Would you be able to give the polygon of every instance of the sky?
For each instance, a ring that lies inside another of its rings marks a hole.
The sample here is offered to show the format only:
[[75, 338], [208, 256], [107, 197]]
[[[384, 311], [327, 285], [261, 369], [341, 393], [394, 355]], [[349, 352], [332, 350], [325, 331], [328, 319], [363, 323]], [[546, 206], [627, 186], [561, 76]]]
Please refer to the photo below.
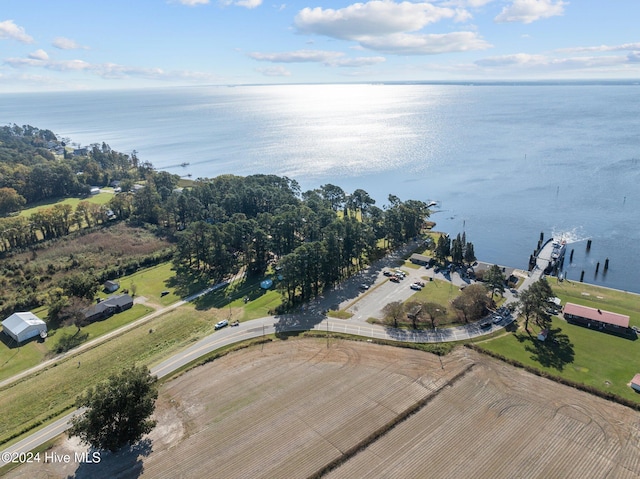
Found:
[[423, 1], [375, 0], [356, 2], [349, 0], [295, 0], [287, 4], [267, 0], [0, 0], [0, 92], [117, 89], [199, 85], [436, 81], [640, 79], [640, 0], [439, 0]]

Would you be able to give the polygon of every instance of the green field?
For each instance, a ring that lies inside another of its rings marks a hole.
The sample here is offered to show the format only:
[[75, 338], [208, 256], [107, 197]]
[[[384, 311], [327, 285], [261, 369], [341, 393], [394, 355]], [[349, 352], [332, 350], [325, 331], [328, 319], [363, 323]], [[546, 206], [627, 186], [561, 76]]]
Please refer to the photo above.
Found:
[[[640, 340], [632, 340], [567, 323], [559, 317], [554, 317], [552, 325], [550, 338], [543, 342], [537, 340], [538, 329], [532, 328], [531, 336], [521, 328], [515, 332], [478, 344], [483, 348], [553, 375], [613, 393], [640, 403], [640, 396], [627, 385], [636, 373], [640, 373], [640, 364], [637, 360], [640, 356]], [[640, 326], [640, 295], [576, 282], [559, 282], [554, 278], [549, 278], [549, 282], [554, 292], [561, 300], [563, 304], [569, 302], [628, 315], [630, 319], [630, 325]]]
[[214, 292], [210, 293], [196, 301], [196, 308], [200, 310], [206, 310], [212, 308], [224, 309], [229, 307], [230, 313], [233, 309], [233, 318], [243, 321], [260, 318], [271, 315], [273, 310], [281, 304], [282, 300], [281, 294], [274, 289], [265, 290], [260, 287], [260, 282], [266, 278], [264, 277], [258, 278], [244, 278], [236, 280], [226, 287]]
[[583, 283], [566, 281], [562, 282], [558, 282], [556, 278], [549, 278], [549, 283], [552, 287], [556, 295], [562, 300], [562, 304], [568, 302], [627, 315], [630, 317], [630, 325], [640, 326], [640, 295], [633, 293], [599, 287]]
[[101, 193], [84, 198], [62, 198], [50, 201], [40, 202], [35, 205], [20, 211], [19, 215], [21, 216], [28, 217], [37, 211], [41, 209], [53, 206], [57, 204], [67, 204], [72, 206], [74, 211], [80, 201], [86, 201], [97, 204], [107, 204], [113, 196], [113, 193], [101, 192]]
[[[0, 344], [0, 380], [6, 379], [27, 369], [36, 366], [53, 354], [57, 346], [59, 338], [65, 335], [73, 335], [78, 330], [73, 326], [66, 326], [50, 332], [50, 336], [43, 341], [34, 339], [25, 343], [18, 347], [8, 341], [6, 335], [1, 335], [3, 344]], [[96, 322], [82, 328], [80, 333], [85, 336], [83, 342], [89, 341], [149, 314], [154, 309], [141, 305], [134, 305], [131, 309], [115, 315], [103, 321]], [[38, 313], [34, 312], [39, 317], [45, 317]]]
[[[121, 287], [115, 294], [121, 293], [127, 289], [132, 293], [132, 284], [136, 284], [136, 297], [143, 296], [148, 299], [150, 306], [136, 304], [130, 309], [105, 320], [96, 322], [82, 328], [83, 342], [89, 341], [143, 317], [155, 309], [150, 305], [166, 306], [175, 302], [180, 299], [176, 294], [173, 287], [168, 286], [174, 274], [171, 263], [167, 262], [160, 265], [142, 270], [132, 275], [119, 279]], [[18, 347], [10, 344], [4, 335], [0, 335], [3, 341], [0, 345], [0, 381], [37, 365], [53, 354], [60, 338], [64, 335], [74, 334], [76, 330], [75, 326], [67, 326], [49, 332], [50, 336], [43, 342], [34, 340], [28, 342]], [[32, 311], [37, 316], [44, 319], [47, 315], [47, 308], [44, 306]], [[96, 296], [106, 298], [106, 294], [101, 292]], [[168, 295], [162, 296], [161, 291], [169, 291]]]
[[631, 389], [628, 385], [634, 375], [640, 372], [640, 365], [637, 360], [640, 355], [640, 340], [631, 340], [570, 324], [557, 317], [553, 319], [550, 337], [545, 342], [537, 341], [537, 331], [530, 336], [521, 329], [515, 332], [478, 344], [482, 348], [516, 360], [524, 364], [557, 376], [613, 393], [640, 403], [640, 396]]
[[[146, 297], [150, 302], [164, 306], [171, 304], [181, 299], [175, 290], [172, 279], [176, 275], [171, 262], [166, 262], [155, 266], [141, 270], [131, 275], [121, 278], [117, 280], [121, 286], [117, 293], [128, 290], [131, 295], [135, 288], [135, 297]], [[162, 296], [162, 291], [168, 291], [168, 294]]]
[[97, 347], [83, 352], [71, 358], [63, 359], [55, 365], [0, 390], [0, 408], [4, 412], [0, 417], [0, 444], [5, 442], [19, 432], [28, 430], [72, 407], [76, 397], [83, 390], [125, 367], [135, 364], [151, 365], [165, 359], [173, 353], [212, 332], [215, 324], [220, 318], [218, 310], [203, 312], [187, 307], [163, 315]]

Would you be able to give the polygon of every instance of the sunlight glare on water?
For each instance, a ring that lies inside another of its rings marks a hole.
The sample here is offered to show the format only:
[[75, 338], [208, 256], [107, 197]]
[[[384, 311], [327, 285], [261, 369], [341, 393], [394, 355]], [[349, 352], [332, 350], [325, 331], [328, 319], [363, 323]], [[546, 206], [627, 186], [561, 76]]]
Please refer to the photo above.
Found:
[[[322, 177], [332, 172], [347, 176], [363, 175], [401, 168], [419, 160], [424, 168], [437, 149], [438, 123], [415, 122], [415, 110], [402, 106], [407, 104], [407, 97], [415, 94], [409, 89], [404, 90], [381, 85], [296, 85], [270, 88], [262, 91], [268, 98], [262, 98], [262, 107], [267, 103], [267, 108], [253, 114], [262, 116], [255, 119], [266, 123], [261, 135], [275, 135], [269, 160], [276, 159], [282, 173], [292, 177]], [[426, 103], [428, 108], [438, 105], [438, 94], [434, 91], [432, 99]], [[297, 156], [286, 156], [287, 151], [297, 151]], [[407, 155], [407, 151], [419, 152], [419, 158], [414, 155]], [[281, 142], [287, 148], [281, 149], [277, 148]], [[269, 165], [256, 162], [257, 167]]]

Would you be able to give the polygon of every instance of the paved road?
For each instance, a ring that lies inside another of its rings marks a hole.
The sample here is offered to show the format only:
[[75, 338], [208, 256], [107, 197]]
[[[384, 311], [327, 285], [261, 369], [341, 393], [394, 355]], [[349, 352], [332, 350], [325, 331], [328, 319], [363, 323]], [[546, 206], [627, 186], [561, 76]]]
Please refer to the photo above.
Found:
[[[337, 332], [393, 341], [430, 342], [460, 341], [490, 333], [504, 327], [508, 320], [483, 328], [477, 323], [459, 327], [417, 332], [368, 324], [366, 319], [380, 315], [380, 306], [392, 301], [407, 299], [413, 292], [409, 287], [412, 281], [426, 275], [433, 276], [433, 270], [405, 268], [409, 276], [400, 283], [389, 282], [382, 274], [383, 269], [397, 264], [398, 257], [416, 245], [409, 245], [404, 250], [377, 262], [361, 274], [356, 276], [294, 314], [275, 317], [271, 316], [244, 322], [234, 328], [230, 326], [215, 332], [168, 359], [151, 368], [151, 372], [161, 378], [200, 357], [221, 347], [245, 340], [279, 332], [306, 330]], [[79, 411], [74, 411], [0, 452], [0, 467], [6, 463], [5, 454], [28, 452], [69, 429], [69, 420]], [[355, 315], [348, 320], [333, 319], [325, 317], [324, 310], [348, 307]], [[145, 317], [142, 321], [146, 321], [204, 295], [217, 287], [213, 287]], [[455, 287], [466, 283], [455, 274], [450, 279]], [[364, 293], [358, 291], [362, 283], [369, 285], [370, 289]], [[509, 296], [507, 301], [514, 301], [513, 297]], [[121, 329], [111, 334], [121, 334]], [[102, 337], [97, 339], [103, 341], [109, 338]], [[11, 382], [15, 377], [3, 383]]]

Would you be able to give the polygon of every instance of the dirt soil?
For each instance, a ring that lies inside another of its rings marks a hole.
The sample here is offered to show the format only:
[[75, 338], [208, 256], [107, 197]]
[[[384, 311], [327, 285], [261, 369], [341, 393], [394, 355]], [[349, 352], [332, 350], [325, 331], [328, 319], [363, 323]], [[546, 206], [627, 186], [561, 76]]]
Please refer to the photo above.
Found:
[[[91, 452], [75, 440], [61, 439], [48, 453], [71, 454], [71, 463], [52, 462], [24, 465], [6, 475], [15, 478], [85, 477], [90, 478], [307, 478], [334, 460], [351, 457], [327, 475], [332, 478], [381, 477], [400, 478], [475, 477], [497, 478], [604, 477], [640, 478], [640, 413], [535, 376], [461, 348], [442, 359], [428, 353], [361, 342], [330, 340], [304, 339], [290, 339], [236, 352], [185, 374], [162, 387], [156, 410], [157, 428], [135, 448], [115, 454], [101, 453], [99, 464], [74, 462], [74, 453]], [[351, 450], [420, 401], [427, 401], [425, 406], [385, 434], [355, 452]]]

